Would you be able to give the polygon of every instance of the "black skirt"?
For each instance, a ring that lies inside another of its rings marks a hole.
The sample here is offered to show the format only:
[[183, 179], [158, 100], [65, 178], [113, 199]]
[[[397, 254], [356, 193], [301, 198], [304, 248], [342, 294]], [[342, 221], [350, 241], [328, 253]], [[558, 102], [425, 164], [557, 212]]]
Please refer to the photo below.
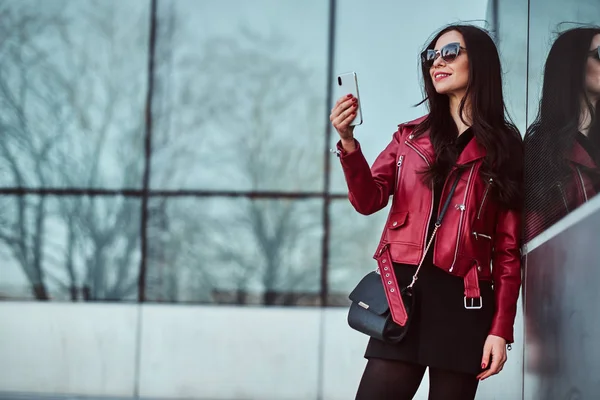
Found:
[[[484, 306], [480, 309], [464, 309], [464, 283], [462, 278], [451, 275], [432, 264], [431, 257], [427, 257], [414, 287], [416, 298], [415, 312], [406, 336], [400, 344], [387, 344], [375, 339], [371, 338], [366, 349], [365, 357], [398, 360], [458, 372], [477, 374], [482, 371], [481, 366], [484, 344], [490, 330], [495, 308], [495, 300], [491, 282], [480, 281], [480, 288]], [[410, 282], [416, 269], [413, 265], [394, 264], [396, 274], [400, 285], [405, 286]]]

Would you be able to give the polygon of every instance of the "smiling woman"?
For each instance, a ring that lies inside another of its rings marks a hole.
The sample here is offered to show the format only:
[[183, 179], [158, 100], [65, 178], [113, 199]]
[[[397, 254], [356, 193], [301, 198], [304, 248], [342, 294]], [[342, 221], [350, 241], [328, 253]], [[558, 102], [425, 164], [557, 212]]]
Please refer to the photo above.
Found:
[[469, 73], [469, 64], [463, 37], [458, 31], [449, 31], [442, 35], [437, 41], [436, 46], [439, 50], [426, 49], [422, 55], [424, 66], [429, 65], [430, 71], [434, 86], [437, 92], [441, 94], [448, 94], [451, 98], [460, 100], [464, 97], [468, 83]]
[[[371, 336], [365, 355], [368, 360], [356, 399], [412, 399], [417, 390], [425, 371], [429, 366], [430, 388], [429, 399], [474, 399], [478, 382], [501, 371], [506, 360], [506, 345], [513, 342], [513, 328], [520, 285], [520, 219], [522, 175], [522, 145], [520, 133], [505, 117], [499, 56], [492, 38], [482, 29], [467, 25], [454, 25], [441, 30], [421, 54], [425, 98], [430, 114], [400, 125], [392, 140], [369, 169], [351, 125], [359, 101], [351, 96], [340, 97], [329, 118], [340, 136], [338, 153], [348, 186], [350, 202], [359, 213], [368, 215], [384, 209], [392, 195], [390, 214], [375, 256], [379, 264], [380, 278], [373, 279], [375, 272], [368, 275], [349, 297], [366, 311], [351, 307], [349, 319], [352, 327]], [[363, 321], [379, 319], [375, 315], [386, 299], [393, 329], [404, 334], [394, 337]], [[365, 319], [353, 319], [360, 312]]]

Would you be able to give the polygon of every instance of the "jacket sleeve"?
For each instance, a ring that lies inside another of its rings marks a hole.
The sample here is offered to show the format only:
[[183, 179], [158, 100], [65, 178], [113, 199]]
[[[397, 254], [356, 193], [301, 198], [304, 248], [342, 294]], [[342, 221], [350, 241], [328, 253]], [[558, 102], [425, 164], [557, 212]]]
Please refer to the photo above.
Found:
[[504, 338], [509, 343], [514, 343], [514, 321], [516, 316], [517, 306], [521, 283], [521, 256], [520, 252], [521, 236], [521, 215], [519, 211], [501, 210], [498, 217], [495, 238], [492, 270], [496, 307], [490, 334]]
[[396, 157], [399, 145], [400, 134], [400, 130], [393, 135], [392, 140], [380, 154], [370, 168], [362, 152], [359, 142], [356, 141], [356, 149], [349, 153], [344, 151], [340, 141], [337, 145], [338, 152], [348, 188], [349, 192], [349, 199], [351, 203], [358, 212], [365, 215], [373, 214], [386, 206], [390, 197], [393, 193], [396, 173]]

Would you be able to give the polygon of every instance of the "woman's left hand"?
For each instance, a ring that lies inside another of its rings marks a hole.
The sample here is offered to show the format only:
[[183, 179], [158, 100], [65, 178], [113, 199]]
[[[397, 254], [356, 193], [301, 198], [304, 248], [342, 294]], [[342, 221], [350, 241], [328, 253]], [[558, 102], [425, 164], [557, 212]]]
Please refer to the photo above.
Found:
[[486, 340], [484, 347], [482, 362], [482, 370], [492, 363], [489, 369], [481, 373], [477, 377], [477, 379], [482, 380], [498, 373], [502, 370], [507, 359], [506, 350], [506, 340], [498, 336], [493, 335], [489, 335]]

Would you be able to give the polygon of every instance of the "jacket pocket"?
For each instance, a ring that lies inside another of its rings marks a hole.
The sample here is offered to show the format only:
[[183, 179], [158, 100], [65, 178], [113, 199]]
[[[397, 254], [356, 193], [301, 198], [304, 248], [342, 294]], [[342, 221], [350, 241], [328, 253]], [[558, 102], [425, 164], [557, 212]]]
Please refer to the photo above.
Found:
[[486, 203], [486, 201], [488, 198], [491, 187], [493, 183], [493, 179], [491, 178], [490, 178], [486, 185], [486, 188], [480, 205], [478, 209], [477, 216], [478, 221], [480, 219]]
[[477, 231], [472, 231], [471, 239], [470, 241], [472, 248], [472, 253], [474, 257], [477, 261], [479, 266], [486, 269], [484, 270], [488, 272], [483, 275], [489, 275], [489, 267], [491, 263], [493, 250], [493, 236], [488, 234]]
[[415, 234], [409, 229], [408, 222], [409, 224], [408, 215], [409, 214], [406, 210], [401, 212], [392, 212], [388, 220], [385, 230], [386, 241], [392, 243], [411, 243], [414, 239], [412, 234]]
[[387, 228], [393, 230], [397, 229], [405, 225], [407, 220], [408, 214], [409, 213], [405, 211], [403, 212], [399, 212], [391, 213], [390, 216], [388, 223]]
[[476, 240], [481, 240], [479, 239], [488, 240], [492, 241], [492, 236], [474, 231], [472, 233]]

